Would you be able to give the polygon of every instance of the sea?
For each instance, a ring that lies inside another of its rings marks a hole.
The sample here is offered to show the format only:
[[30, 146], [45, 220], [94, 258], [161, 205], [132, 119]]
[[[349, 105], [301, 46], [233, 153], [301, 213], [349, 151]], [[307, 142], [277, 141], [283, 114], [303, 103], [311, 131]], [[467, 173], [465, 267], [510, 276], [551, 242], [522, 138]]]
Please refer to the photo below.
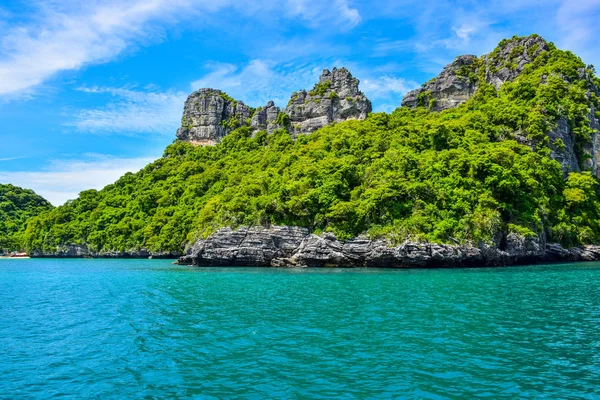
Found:
[[32, 259], [1, 259], [0, 264], [0, 399], [84, 398], [103, 399], [141, 398], [256, 399], [360, 399], [571, 398], [600, 399], [600, 263], [584, 263], [493, 268], [449, 269], [329, 269], [203, 268], [173, 265], [170, 260]]

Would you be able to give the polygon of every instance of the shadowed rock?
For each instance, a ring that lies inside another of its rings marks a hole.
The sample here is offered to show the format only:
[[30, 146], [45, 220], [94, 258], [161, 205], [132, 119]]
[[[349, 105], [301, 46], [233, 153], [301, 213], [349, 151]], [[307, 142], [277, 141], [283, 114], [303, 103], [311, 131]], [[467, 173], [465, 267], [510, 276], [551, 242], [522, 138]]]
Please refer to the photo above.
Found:
[[280, 112], [280, 108], [274, 105], [273, 101], [269, 101], [266, 106], [261, 108], [257, 109], [251, 119], [251, 126], [254, 132], [259, 131], [265, 131], [270, 134], [274, 132], [277, 129], [283, 127], [277, 123], [277, 119]]
[[256, 110], [230, 97], [222, 91], [213, 89], [201, 89], [191, 94], [185, 102], [181, 125], [177, 132], [177, 139], [196, 145], [214, 145], [236, 128], [243, 126], [250, 126], [253, 132], [265, 131], [271, 135], [276, 129], [285, 128], [293, 135], [309, 133], [332, 123], [353, 119], [365, 119], [372, 108], [371, 103], [358, 88], [359, 81], [345, 68], [335, 68], [331, 71], [324, 70], [317, 85], [309, 92], [304, 90], [293, 94], [287, 108], [283, 111], [271, 101]]

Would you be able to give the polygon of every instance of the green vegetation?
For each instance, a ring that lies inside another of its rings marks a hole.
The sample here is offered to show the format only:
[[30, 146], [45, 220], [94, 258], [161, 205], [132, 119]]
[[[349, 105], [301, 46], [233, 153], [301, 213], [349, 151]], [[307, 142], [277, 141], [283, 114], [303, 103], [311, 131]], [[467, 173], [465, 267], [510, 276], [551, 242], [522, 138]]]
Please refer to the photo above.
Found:
[[26, 222], [29, 218], [40, 214], [41, 212], [52, 209], [52, 205], [47, 201], [30, 190], [27, 190], [11, 185], [0, 184], [0, 252], [6, 252], [15, 250], [19, 250], [23, 248], [22, 235], [25, 229]]
[[468, 78], [470, 82], [476, 82], [478, 79], [477, 73], [478, 69], [482, 67], [483, 64], [481, 59], [475, 59], [470, 63], [461, 65], [456, 72], [456, 75], [460, 77]]
[[275, 123], [279, 126], [283, 127], [288, 128], [290, 124], [290, 120], [289, 115], [285, 113], [280, 111], [277, 116]]
[[332, 83], [329, 79], [324, 82], [320, 82], [317, 84], [315, 86], [309, 93], [309, 95], [314, 96], [324, 96], [327, 91], [331, 88]]
[[228, 119], [223, 119], [225, 120], [221, 121], [221, 125], [227, 130], [233, 130], [237, 128], [241, 125], [240, 122], [237, 117], [233, 116]]
[[234, 108], [237, 106], [237, 100], [234, 99], [226, 93], [224, 92], [218, 91], [219, 96], [225, 101], [228, 102], [230, 102]]
[[[565, 179], [559, 163], [549, 157], [551, 144], [546, 132], [566, 118], [575, 135], [576, 151], [583, 166], [592, 131], [587, 118], [591, 105], [598, 102], [591, 88], [599, 83], [598, 78], [584, 79], [580, 72], [586, 66], [574, 54], [553, 48], [540, 54], [515, 81], [503, 85], [499, 92], [480, 77], [477, 92], [469, 101], [457, 108], [438, 112], [429, 111], [431, 93], [425, 93], [417, 109], [400, 108], [390, 114], [376, 112], [364, 121], [345, 121], [293, 140], [284, 128], [270, 135], [260, 132], [253, 137], [248, 127], [237, 128], [214, 147], [197, 147], [178, 141], [166, 148], [164, 156], [134, 175], [130, 173], [100, 191], [82, 191], [79, 198], [30, 220], [25, 235], [26, 247], [49, 249], [64, 243], [85, 243], [95, 250], [126, 250], [144, 248], [157, 251], [180, 250], [185, 244], [225, 226], [272, 224], [304, 226], [316, 232], [331, 231], [344, 240], [362, 233], [375, 237], [387, 237], [399, 242], [409, 238], [436, 242], [465, 243], [497, 242], [510, 231], [526, 236], [545, 234], [548, 239], [569, 246], [585, 243], [600, 243], [600, 222], [599, 181], [588, 172], [572, 173]], [[531, 147], [513, 141], [515, 131], [531, 141]], [[277, 120], [280, 125], [289, 126], [289, 122]], [[327, 91], [318, 85], [314, 90]]]
[[417, 96], [417, 105], [420, 107], [424, 107], [430, 105], [431, 105], [431, 100], [435, 100], [432, 97], [432, 91], [428, 90], [429, 91], [424, 91], [419, 93]]

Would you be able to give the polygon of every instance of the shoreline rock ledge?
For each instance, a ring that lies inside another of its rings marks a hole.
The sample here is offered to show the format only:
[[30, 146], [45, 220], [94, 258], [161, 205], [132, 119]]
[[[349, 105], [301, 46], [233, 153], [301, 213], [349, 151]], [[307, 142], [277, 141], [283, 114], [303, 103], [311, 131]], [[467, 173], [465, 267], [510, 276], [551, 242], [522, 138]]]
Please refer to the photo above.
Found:
[[186, 255], [179, 258], [178, 263], [183, 265], [206, 266], [306, 267], [344, 267], [399, 268], [422, 267], [467, 267], [504, 266], [540, 262], [591, 261], [600, 260], [600, 246], [590, 246], [566, 249], [557, 244], [547, 243], [539, 238], [527, 238], [514, 234], [509, 234], [502, 249], [492, 245], [468, 246], [426, 243], [419, 243], [407, 241], [399, 245], [394, 245], [387, 241], [378, 239], [372, 240], [362, 236], [346, 241], [340, 241], [332, 234], [315, 235], [305, 228], [287, 226], [249, 227], [244, 226], [234, 230], [230, 228], [222, 228], [205, 239], [201, 239], [188, 247]]

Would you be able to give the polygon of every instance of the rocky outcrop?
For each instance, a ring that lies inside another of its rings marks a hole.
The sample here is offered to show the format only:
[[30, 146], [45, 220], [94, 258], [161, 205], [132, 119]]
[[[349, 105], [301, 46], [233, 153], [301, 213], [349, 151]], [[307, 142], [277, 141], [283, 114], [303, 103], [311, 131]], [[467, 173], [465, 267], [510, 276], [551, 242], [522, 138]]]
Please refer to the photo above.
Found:
[[278, 117], [280, 112], [280, 108], [274, 105], [273, 101], [269, 101], [265, 107], [261, 107], [257, 109], [251, 119], [251, 126], [254, 132], [261, 131], [265, 131], [270, 134], [274, 132], [275, 130], [283, 127], [278, 121]]
[[365, 237], [359, 237], [346, 241], [337, 240], [334, 235], [328, 233], [321, 235], [312, 234], [305, 228], [281, 226], [267, 227], [242, 227], [236, 230], [224, 228], [205, 239], [199, 240], [187, 249], [187, 254], [179, 259], [180, 264], [203, 266], [261, 266], [284, 267], [366, 267], [389, 268], [418, 267], [473, 267], [509, 265], [547, 261], [600, 260], [600, 246], [588, 246], [582, 249], [564, 249], [556, 244], [547, 244], [541, 238], [527, 238], [511, 233], [505, 238], [502, 248], [490, 245], [468, 246], [425, 243], [406, 241], [398, 246], [384, 240], [372, 240]]
[[[498, 89], [505, 83], [514, 80], [523, 72], [527, 65], [533, 63], [538, 56], [552, 48], [541, 36], [533, 35], [528, 37], [515, 37], [509, 40], [503, 40], [493, 52], [478, 58], [472, 55], [461, 56], [445, 67], [438, 76], [425, 84], [420, 88], [410, 92], [403, 99], [402, 106], [414, 108], [423, 106], [435, 111], [441, 111], [459, 106], [473, 96], [482, 81]], [[588, 119], [592, 133], [591, 140], [581, 146], [585, 159], [579, 160], [576, 149], [576, 138], [571, 125], [566, 117], [560, 117], [547, 133], [551, 157], [560, 163], [565, 176], [571, 172], [579, 172], [583, 168], [600, 177], [600, 168], [598, 164], [600, 153], [597, 136], [600, 126], [595, 114], [595, 110], [592, 106]], [[592, 92], [598, 96], [598, 90], [594, 83], [592, 74], [583, 68], [578, 71], [579, 79], [587, 81], [588, 101]], [[511, 135], [520, 143], [536, 149], [539, 142], [531, 139], [518, 130]]]
[[253, 110], [242, 102], [234, 100], [219, 90], [209, 89], [201, 89], [189, 95], [185, 103], [181, 124], [176, 135], [179, 140], [187, 141], [196, 145], [214, 145], [234, 129], [244, 124], [246, 124], [251, 115]]
[[351, 119], [365, 119], [372, 109], [371, 103], [358, 88], [359, 81], [345, 68], [335, 68], [331, 71], [325, 69], [312, 91], [303, 91], [293, 93], [286, 110], [282, 110], [271, 101], [265, 106], [254, 109], [230, 97], [222, 91], [213, 89], [201, 89], [191, 94], [185, 102], [181, 125], [177, 132], [177, 139], [196, 145], [214, 145], [233, 130], [241, 126], [249, 126], [253, 132], [264, 131], [270, 134], [281, 128], [289, 129], [292, 135], [309, 133], [335, 122], [339, 122]]
[[512, 81], [522, 73], [527, 64], [531, 63], [543, 52], [551, 50], [549, 44], [541, 37], [537, 35], [503, 40], [493, 52], [482, 57], [483, 61], [482, 68], [485, 68], [485, 82], [492, 84], [497, 90], [506, 82]]
[[[575, 142], [573, 132], [572, 134], [567, 118], [561, 117], [557, 122], [555, 127], [548, 132], [549, 143], [551, 152], [550, 156], [561, 164], [561, 167], [565, 175], [571, 172], [579, 172], [580, 170], [579, 163], [575, 151]], [[529, 139], [525, 138], [519, 142], [533, 147], [533, 145]]]
[[36, 249], [30, 252], [30, 256], [33, 258], [147, 258], [170, 259], [174, 259], [182, 256], [182, 252], [153, 252], [145, 249], [124, 251], [102, 251], [98, 252], [90, 250], [87, 246], [73, 244], [71, 245], [64, 245], [58, 246], [53, 250], [49, 251]]
[[287, 107], [284, 112], [289, 118], [291, 133], [295, 135], [309, 133], [335, 122], [339, 122], [351, 119], [365, 119], [372, 110], [371, 102], [366, 97], [358, 88], [359, 80], [353, 77], [346, 68], [335, 68], [331, 71], [324, 69], [317, 83], [310, 92], [305, 90], [293, 93]]
[[480, 61], [476, 56], [472, 55], [458, 56], [451, 64], [447, 65], [437, 77], [428, 82], [420, 88], [407, 93], [402, 102], [402, 106], [414, 108], [420, 106], [427, 107], [435, 111], [441, 111], [445, 109], [456, 107], [465, 102], [472, 96], [477, 88], [476, 75], [479, 67]]
[[542, 37], [535, 35], [527, 37], [516, 38], [502, 41], [493, 52], [479, 58], [473, 55], [458, 56], [451, 64], [447, 65], [439, 75], [425, 84], [420, 88], [407, 93], [402, 102], [402, 106], [411, 107], [425, 106], [437, 111], [455, 107], [467, 101], [476, 92], [480, 78], [482, 78], [497, 89], [504, 83], [513, 80], [521, 74], [527, 64], [531, 63], [544, 51], [549, 51], [549, 45]]

